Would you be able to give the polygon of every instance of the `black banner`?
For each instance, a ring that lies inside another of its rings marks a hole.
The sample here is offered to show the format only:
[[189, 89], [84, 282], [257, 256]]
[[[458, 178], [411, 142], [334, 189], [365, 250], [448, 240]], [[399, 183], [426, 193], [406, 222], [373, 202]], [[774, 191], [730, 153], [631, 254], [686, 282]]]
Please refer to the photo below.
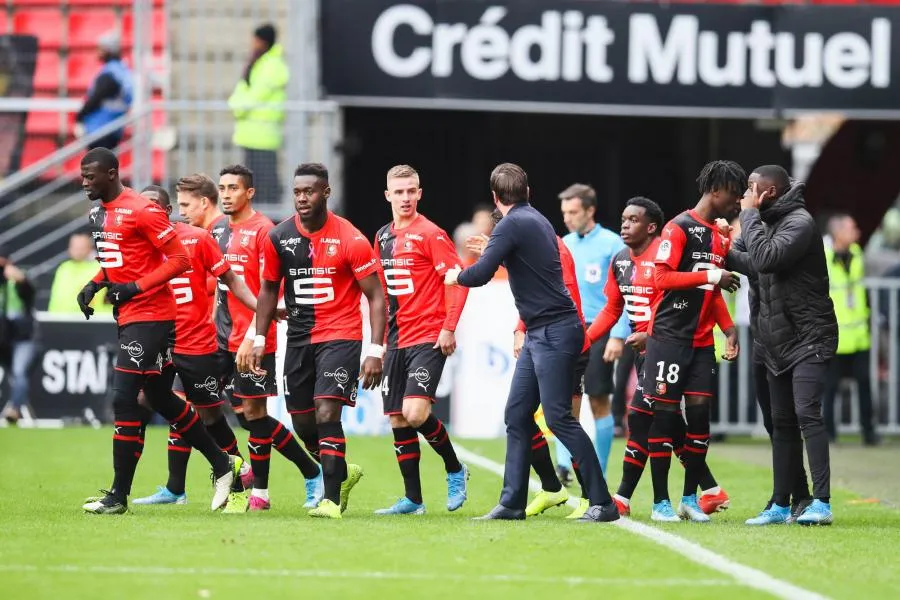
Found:
[[[84, 418], [85, 408], [90, 408], [99, 419], [105, 419], [108, 415], [107, 394], [114, 362], [117, 337], [117, 326], [113, 320], [59, 320], [42, 317], [39, 324], [40, 334], [32, 366], [28, 401], [34, 417], [40, 419], [71, 419]], [[9, 372], [3, 375], [2, 386], [4, 404], [9, 398]]]
[[525, 110], [577, 111], [612, 114], [697, 115], [766, 115], [799, 110], [837, 110], [874, 115], [900, 112], [900, 7], [669, 5], [561, 0], [474, 1], [421, 0], [330, 0], [322, 3], [322, 72], [327, 94], [345, 103], [378, 106], [421, 106]]

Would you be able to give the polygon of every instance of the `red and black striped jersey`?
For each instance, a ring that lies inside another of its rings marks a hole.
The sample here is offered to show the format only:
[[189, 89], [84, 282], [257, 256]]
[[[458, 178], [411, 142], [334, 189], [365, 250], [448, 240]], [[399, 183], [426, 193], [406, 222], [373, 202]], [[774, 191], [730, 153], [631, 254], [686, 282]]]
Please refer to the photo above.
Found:
[[[220, 232], [217, 238], [219, 247], [235, 275], [243, 280], [254, 296], [259, 295], [263, 263], [262, 244], [268, 233], [275, 226], [269, 218], [257, 211], [250, 218], [238, 224], [232, 224], [226, 215], [212, 223], [209, 230], [215, 235]], [[217, 337], [219, 348], [231, 352], [236, 352], [239, 348], [254, 316], [253, 311], [236, 299], [227, 286], [219, 282], [216, 306], [216, 315]], [[267, 333], [265, 349], [266, 354], [276, 350], [276, 326], [274, 320]]]
[[698, 273], [713, 269], [724, 269], [730, 242], [728, 238], [720, 233], [715, 225], [704, 220], [692, 209], [682, 213], [667, 223], [663, 230], [654, 262], [657, 266], [655, 275], [656, 287], [660, 288], [661, 295], [651, 317], [648, 333], [655, 338], [695, 347], [706, 347], [714, 345], [712, 330], [716, 323], [717, 304], [722, 302], [720, 289], [714, 284], [700, 283], [686, 289], [668, 289], [661, 283], [669, 272], [688, 273]]
[[[119, 196], [109, 202], [96, 202], [90, 210], [89, 217], [91, 232], [97, 251], [97, 256], [104, 280], [114, 283], [124, 283], [135, 282], [151, 273], [163, 264], [165, 256], [160, 249], [168, 242], [176, 237], [175, 227], [169, 220], [165, 210], [140, 195], [132, 189], [126, 187]], [[176, 310], [172, 292], [168, 285], [160, 285], [146, 292], [142, 292], [118, 308], [116, 319], [120, 326], [136, 322], [175, 321]]]
[[[396, 231], [392, 222], [384, 226], [376, 234], [374, 249], [380, 256], [382, 282], [387, 293], [388, 309], [387, 348], [404, 348], [420, 344], [436, 342], [441, 329], [455, 330], [469, 290], [461, 286], [445, 287], [443, 277], [449, 268], [463, 264], [446, 232], [422, 215], [418, 215], [407, 227]], [[449, 294], [449, 302], [444, 299]]]
[[320, 230], [313, 233], [305, 231], [297, 215], [282, 222], [270, 230], [263, 243], [265, 262], [263, 276], [267, 281], [278, 282], [285, 281], [284, 294], [288, 315], [287, 346], [294, 347], [329, 341], [362, 339], [362, 317], [360, 306], [362, 291], [358, 281], [378, 271], [378, 260], [364, 235], [347, 220], [329, 211], [325, 224]]

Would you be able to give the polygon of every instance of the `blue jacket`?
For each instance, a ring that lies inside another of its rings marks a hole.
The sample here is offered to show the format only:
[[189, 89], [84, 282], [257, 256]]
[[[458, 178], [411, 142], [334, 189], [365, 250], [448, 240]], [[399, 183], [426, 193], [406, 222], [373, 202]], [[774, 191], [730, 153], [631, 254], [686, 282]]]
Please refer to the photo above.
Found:
[[[581, 297], [583, 315], [586, 323], [591, 323], [605, 306], [607, 301], [604, 289], [609, 272], [610, 264], [616, 254], [626, 246], [621, 238], [613, 232], [597, 224], [586, 235], [582, 236], [574, 232], [564, 236], [563, 241], [572, 253], [574, 259], [579, 290]], [[625, 339], [631, 333], [626, 313], [623, 313], [610, 332], [610, 337]]]
[[86, 133], [91, 133], [127, 113], [131, 106], [133, 95], [133, 79], [130, 71], [121, 60], [110, 60], [105, 63], [93, 81], [88, 92], [88, 98], [92, 96], [98, 79], [104, 76], [111, 76], [118, 84], [118, 91], [114, 97], [103, 98], [99, 108], [83, 116], [83, 123]]

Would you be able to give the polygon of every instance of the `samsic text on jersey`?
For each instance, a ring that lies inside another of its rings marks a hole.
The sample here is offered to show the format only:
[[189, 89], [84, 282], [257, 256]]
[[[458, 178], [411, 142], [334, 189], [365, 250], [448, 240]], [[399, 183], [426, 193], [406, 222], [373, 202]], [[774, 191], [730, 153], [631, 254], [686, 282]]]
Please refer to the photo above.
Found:
[[188, 271], [169, 282], [175, 297], [176, 309], [176, 340], [174, 352], [179, 354], [194, 355], [210, 354], [216, 351], [216, 328], [212, 320], [210, 301], [206, 285], [207, 273], [217, 278], [227, 272], [230, 268], [211, 234], [207, 230], [182, 223], [176, 223], [176, 232], [190, 259], [191, 267]]
[[[128, 283], [136, 281], [158, 268], [164, 262], [164, 255], [159, 249], [177, 235], [164, 210], [129, 188], [125, 188], [119, 196], [110, 202], [95, 202], [90, 210], [89, 217], [91, 232], [97, 251], [97, 258], [105, 280], [115, 283]], [[161, 285], [147, 292], [141, 293], [118, 308], [117, 321], [120, 326], [136, 322], [170, 321], [175, 320], [176, 313], [172, 290], [166, 285]]]
[[626, 247], [617, 253], [612, 260], [605, 290], [606, 297], [611, 304], [622, 306], [628, 317], [632, 332], [646, 332], [650, 323], [653, 307], [660, 297], [655, 286], [655, 259], [660, 241], [656, 237], [640, 256], [633, 256], [631, 249]]
[[[444, 275], [449, 268], [462, 263], [452, 242], [444, 231], [424, 216], [418, 215], [409, 225], [401, 230], [395, 230], [391, 222], [377, 232], [374, 248], [379, 255], [383, 272], [383, 283], [388, 295], [388, 321], [387, 344], [389, 348], [405, 348], [420, 344], [436, 342], [442, 328], [455, 329], [456, 322], [447, 323], [447, 306], [445, 300]], [[458, 306], [455, 312], [461, 312], [463, 306]], [[453, 316], [457, 322], [459, 315]]]
[[362, 292], [358, 281], [378, 271], [378, 260], [365, 237], [347, 220], [329, 211], [324, 226], [315, 233], [306, 232], [297, 215], [280, 223], [269, 232], [264, 245], [264, 280], [275, 282], [285, 281], [284, 293], [288, 316], [287, 345], [293, 347], [335, 340], [362, 340], [362, 318], [360, 308]]
[[[671, 341], [694, 347], [712, 346], [714, 342], [712, 332], [716, 322], [713, 300], [721, 293], [716, 285], [704, 284], [690, 289], [664, 290], [652, 318], [649, 330], [650, 335], [659, 339]], [[715, 225], [703, 220], [691, 209], [682, 213], [673, 219], [664, 227], [655, 260], [656, 265], [666, 264], [673, 270], [684, 272], [694, 272], [724, 268], [730, 241], [718, 231]]]
[[[237, 277], [242, 278], [254, 296], [259, 296], [263, 256], [261, 248], [268, 232], [275, 226], [269, 218], [256, 211], [248, 220], [238, 224], [230, 224], [227, 217], [223, 217], [225, 228], [218, 239], [219, 248]], [[239, 302], [224, 284], [218, 283], [216, 321], [218, 344], [220, 348], [233, 352], [237, 351], [254, 316], [253, 311]], [[265, 353], [275, 352], [276, 347], [276, 326], [274, 320], [267, 333]], [[211, 231], [219, 228], [223, 222], [217, 221], [211, 224]]]

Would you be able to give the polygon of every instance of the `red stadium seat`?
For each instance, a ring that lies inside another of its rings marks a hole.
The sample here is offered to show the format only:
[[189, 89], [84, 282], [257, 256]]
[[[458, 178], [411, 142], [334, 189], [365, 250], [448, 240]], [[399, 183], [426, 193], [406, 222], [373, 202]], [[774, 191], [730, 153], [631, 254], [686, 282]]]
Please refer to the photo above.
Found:
[[8, 26], [8, 22], [7, 13], [5, 9], [0, 10], [0, 35], [7, 33]]
[[[127, 9], [133, 7], [133, 0], [68, 0], [68, 4], [71, 6], [109, 7], [119, 7]], [[153, 7], [161, 7], [165, 5], [165, 0], [153, 0]]]
[[67, 86], [70, 96], [74, 94], [80, 94], [86, 92], [97, 73], [101, 69], [101, 64], [94, 52], [82, 52], [80, 53], [74, 53], [69, 56], [67, 72], [68, 72]]
[[37, 58], [34, 79], [34, 86], [36, 90], [56, 93], [60, 86], [62, 80], [60, 56], [57, 51], [48, 50], [39, 52]]
[[[160, 49], [166, 46], [167, 40], [166, 15], [164, 11], [155, 9], [152, 13], [152, 44], [154, 49]], [[123, 44], [130, 47], [133, 43], [133, 15], [130, 11], [123, 15]]]
[[16, 11], [13, 18], [13, 32], [17, 34], [35, 35], [38, 39], [40, 48], [59, 48], [63, 41], [64, 29], [62, 14], [59, 10], [47, 9], [37, 9], [35, 10]]
[[17, 8], [22, 7], [54, 7], [59, 8], [61, 4], [61, 0], [15, 0], [15, 5]]
[[57, 144], [53, 139], [42, 137], [26, 137], [21, 158], [21, 168], [25, 168], [39, 161], [57, 150]]
[[55, 136], [59, 133], [61, 124], [60, 113], [56, 112], [42, 112], [32, 111], [28, 113], [26, 121], [26, 133], [30, 135], [42, 135]]
[[68, 45], [70, 49], [89, 48], [95, 48], [99, 37], [112, 30], [118, 30], [118, 16], [111, 10], [81, 10], [72, 12], [69, 16], [69, 28]]

